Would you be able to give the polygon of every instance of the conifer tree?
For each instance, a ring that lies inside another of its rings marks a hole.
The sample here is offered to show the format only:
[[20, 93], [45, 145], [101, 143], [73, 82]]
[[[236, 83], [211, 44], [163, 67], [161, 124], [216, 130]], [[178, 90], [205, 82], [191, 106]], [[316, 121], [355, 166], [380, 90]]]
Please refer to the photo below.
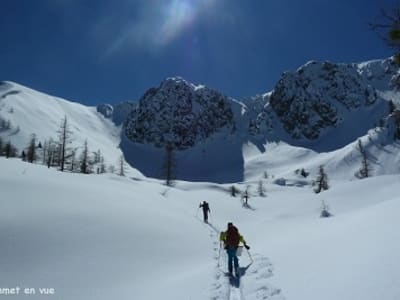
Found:
[[324, 170], [324, 167], [321, 165], [319, 168], [317, 179], [315, 180], [314, 185], [316, 186], [314, 190], [315, 193], [319, 193], [325, 190], [328, 190], [329, 188], [327, 175]]
[[36, 159], [37, 158], [36, 149], [36, 135], [32, 133], [31, 138], [27, 151], [26, 156], [26, 158], [29, 163], [33, 163]]
[[119, 166], [118, 173], [119, 176], [125, 176], [126, 167], [125, 164], [125, 160], [123, 154], [121, 154], [119, 158], [118, 165]]
[[367, 153], [363, 145], [361, 140], [359, 139], [357, 143], [356, 149], [358, 150], [361, 155], [361, 166], [359, 170], [355, 173], [355, 176], [360, 179], [366, 178], [371, 176], [371, 169]]
[[163, 168], [164, 176], [165, 182], [166, 180], [166, 185], [169, 186], [173, 185], [175, 177], [175, 170], [176, 164], [175, 166], [174, 152], [173, 154], [174, 148], [172, 144], [173, 143], [168, 143], [166, 147], [165, 148], [165, 160]]
[[81, 173], [85, 174], [89, 174], [89, 153], [88, 144], [87, 140], [85, 140], [83, 148], [81, 155], [80, 162], [80, 169]]
[[69, 154], [69, 148], [68, 146], [71, 141], [71, 138], [72, 132], [69, 128], [69, 123], [66, 115], [65, 115], [61, 122], [60, 127], [58, 131], [59, 141], [59, 155], [60, 161], [59, 159], [60, 171], [64, 171], [66, 160]]
[[258, 190], [258, 195], [261, 197], [265, 197], [265, 192], [266, 192], [263, 181], [261, 180], [259, 180], [258, 185], [257, 192]]
[[9, 141], [8, 141], [5, 146], [4, 149], [4, 153], [6, 157], [7, 158], [16, 157], [17, 155], [17, 150], [13, 144]]

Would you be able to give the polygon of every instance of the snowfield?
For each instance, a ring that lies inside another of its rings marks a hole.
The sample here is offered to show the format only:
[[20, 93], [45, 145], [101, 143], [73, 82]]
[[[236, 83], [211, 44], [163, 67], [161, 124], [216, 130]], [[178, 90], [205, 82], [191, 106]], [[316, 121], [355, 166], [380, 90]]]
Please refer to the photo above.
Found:
[[[377, 299], [394, 300], [400, 298], [400, 243], [398, 237], [400, 201], [398, 197], [399, 175], [389, 175], [360, 180], [332, 180], [328, 191], [315, 195], [310, 185], [298, 186], [281, 186], [273, 183], [273, 178], [264, 179], [267, 197], [257, 197], [257, 179], [236, 185], [240, 190], [250, 185], [250, 208], [243, 207], [239, 197], [230, 197], [228, 190], [230, 186], [207, 183], [176, 182], [175, 187], [169, 188], [157, 180], [147, 179], [136, 180], [109, 174], [87, 175], [64, 173], [38, 165], [24, 163], [17, 159], [0, 158], [0, 266], [0, 288], [35, 288], [37, 295], [1, 295], [2, 299], [184, 299], [255, 299], [332, 300]], [[226, 276], [226, 257], [219, 247], [218, 235], [228, 221], [234, 222], [251, 247], [251, 259], [245, 251], [240, 260], [243, 275], [239, 286], [232, 284]], [[203, 224], [198, 206], [202, 200], [208, 201], [212, 212], [210, 225]], [[319, 218], [322, 198], [330, 206], [331, 218]], [[40, 296], [38, 288], [55, 288], [55, 295]]]

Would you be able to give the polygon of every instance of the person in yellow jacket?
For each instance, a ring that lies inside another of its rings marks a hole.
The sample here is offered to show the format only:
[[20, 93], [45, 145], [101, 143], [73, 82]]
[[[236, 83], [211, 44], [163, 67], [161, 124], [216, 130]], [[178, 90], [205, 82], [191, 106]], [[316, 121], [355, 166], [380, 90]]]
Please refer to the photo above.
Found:
[[250, 249], [243, 237], [239, 232], [237, 228], [233, 225], [230, 221], [227, 226], [227, 230], [220, 233], [220, 241], [224, 243], [224, 248], [227, 252], [228, 258], [228, 270], [231, 275], [234, 267], [236, 276], [239, 276], [239, 265], [238, 258], [236, 254], [237, 249], [240, 243], [244, 243], [242, 244], [247, 248], [245, 249]]

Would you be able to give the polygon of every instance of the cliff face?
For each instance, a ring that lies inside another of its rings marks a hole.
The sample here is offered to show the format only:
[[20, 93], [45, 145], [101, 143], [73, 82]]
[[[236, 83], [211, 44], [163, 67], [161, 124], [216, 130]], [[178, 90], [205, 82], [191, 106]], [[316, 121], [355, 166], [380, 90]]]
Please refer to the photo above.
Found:
[[232, 101], [227, 97], [211, 89], [201, 86], [196, 86], [187, 82], [180, 78], [168, 78], [157, 88], [152, 88], [147, 91], [140, 100], [139, 105], [131, 113], [126, 122], [125, 134], [133, 142], [152, 145], [156, 147], [162, 147], [171, 142], [175, 148], [181, 150], [187, 149], [206, 139], [218, 131], [223, 128], [234, 129], [234, 120], [232, 108]]

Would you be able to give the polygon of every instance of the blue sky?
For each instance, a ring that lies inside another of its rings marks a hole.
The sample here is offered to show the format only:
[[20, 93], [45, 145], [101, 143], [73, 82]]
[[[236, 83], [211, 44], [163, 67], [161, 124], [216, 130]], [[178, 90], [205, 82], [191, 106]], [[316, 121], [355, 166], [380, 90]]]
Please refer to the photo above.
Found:
[[295, 69], [310, 60], [329, 60], [335, 62], [356, 62], [391, 56], [391, 52], [368, 26], [368, 22], [373, 21], [379, 13], [379, 8], [391, 8], [399, 2], [391, 0], [192, 0], [4, 0], [1, 7], [2, 13], [0, 20], [1, 45], [0, 50], [0, 80], [11, 80], [44, 92], [89, 105], [119, 102], [125, 100], [138, 100], [148, 88], [156, 86], [166, 77], [181, 76], [192, 82], [205, 84], [230, 96], [239, 98], [269, 91], [279, 79], [282, 72]]

